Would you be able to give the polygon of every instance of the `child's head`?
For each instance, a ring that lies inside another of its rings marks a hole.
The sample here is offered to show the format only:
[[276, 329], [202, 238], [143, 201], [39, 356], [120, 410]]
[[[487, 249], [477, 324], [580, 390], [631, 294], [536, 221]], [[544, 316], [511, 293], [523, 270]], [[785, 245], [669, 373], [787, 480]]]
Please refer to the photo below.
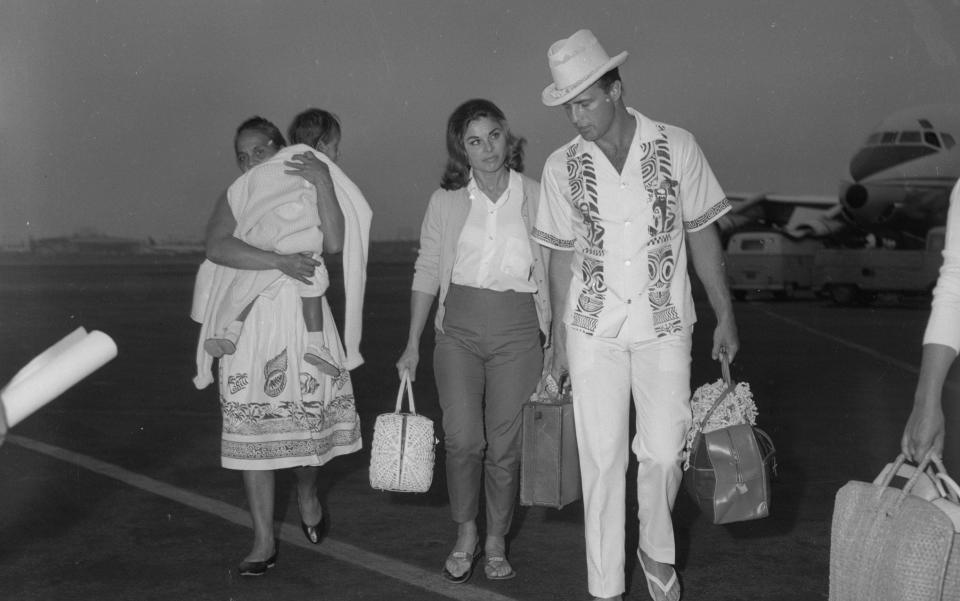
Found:
[[259, 116], [254, 116], [242, 123], [238, 128], [235, 135], [234, 142], [237, 163], [240, 169], [244, 172], [275, 155], [286, 143], [280, 130], [271, 122]]
[[341, 131], [339, 119], [333, 113], [320, 109], [312, 108], [304, 111], [295, 117], [288, 130], [288, 136], [293, 144], [306, 144], [327, 155], [335, 163], [339, 157], [339, 144], [341, 137]]

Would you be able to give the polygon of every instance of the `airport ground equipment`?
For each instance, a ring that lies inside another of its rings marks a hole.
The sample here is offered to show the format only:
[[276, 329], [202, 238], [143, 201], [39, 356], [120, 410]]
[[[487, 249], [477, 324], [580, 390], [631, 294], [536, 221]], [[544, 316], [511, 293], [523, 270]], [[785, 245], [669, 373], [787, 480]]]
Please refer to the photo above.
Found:
[[813, 289], [819, 295], [830, 298], [839, 305], [867, 304], [879, 294], [892, 293], [903, 295], [916, 295], [929, 294], [935, 285], [942, 259], [945, 237], [945, 228], [940, 226], [930, 229], [926, 237], [924, 248], [913, 250], [890, 248], [826, 249], [817, 252], [814, 258]]
[[810, 238], [794, 239], [777, 230], [741, 232], [733, 235], [727, 245], [726, 268], [730, 289], [736, 299], [743, 300], [749, 292], [771, 291], [776, 298], [790, 298], [796, 291], [812, 288], [813, 265], [815, 253], [824, 247], [822, 240]]

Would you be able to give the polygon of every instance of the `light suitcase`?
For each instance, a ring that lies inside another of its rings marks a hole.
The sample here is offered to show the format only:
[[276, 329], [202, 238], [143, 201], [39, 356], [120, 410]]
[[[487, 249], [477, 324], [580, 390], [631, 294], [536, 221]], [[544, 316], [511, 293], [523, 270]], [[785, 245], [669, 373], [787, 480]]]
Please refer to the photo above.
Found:
[[560, 403], [526, 402], [523, 408], [523, 434], [520, 491], [520, 501], [522, 505], [560, 508], [581, 498], [582, 494], [573, 411], [573, 407], [567, 396], [567, 402]]

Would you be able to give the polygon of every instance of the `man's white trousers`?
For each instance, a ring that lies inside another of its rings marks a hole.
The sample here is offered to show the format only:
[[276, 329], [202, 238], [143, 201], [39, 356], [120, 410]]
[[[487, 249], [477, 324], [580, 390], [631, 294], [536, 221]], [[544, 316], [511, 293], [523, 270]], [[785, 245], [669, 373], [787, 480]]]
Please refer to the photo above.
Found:
[[619, 338], [596, 338], [567, 329], [567, 345], [583, 491], [589, 593], [598, 597], [616, 596], [624, 591], [626, 473], [628, 460], [630, 398], [632, 393], [636, 411], [636, 434], [630, 446], [638, 459], [637, 488], [640, 548], [656, 561], [673, 564], [676, 560], [671, 512], [681, 481], [680, 458], [686, 434], [691, 423], [690, 396], [691, 328], [683, 335], [640, 341]]

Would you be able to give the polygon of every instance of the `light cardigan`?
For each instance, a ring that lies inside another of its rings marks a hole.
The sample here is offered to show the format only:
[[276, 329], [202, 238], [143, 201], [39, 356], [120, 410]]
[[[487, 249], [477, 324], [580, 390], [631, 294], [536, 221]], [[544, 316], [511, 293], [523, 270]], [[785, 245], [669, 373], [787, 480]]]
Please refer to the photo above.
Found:
[[[451, 282], [458, 241], [472, 204], [466, 187], [455, 190], [437, 189], [432, 195], [421, 227], [420, 248], [415, 264], [415, 272], [412, 286], [413, 290], [439, 297], [435, 320], [435, 329], [441, 333], [445, 309], [445, 298]], [[538, 290], [533, 295], [535, 301], [540, 329], [544, 334], [547, 346], [549, 342], [551, 314], [546, 268], [543, 258], [543, 248], [529, 236], [535, 223], [540, 191], [539, 183], [521, 174], [523, 193], [521, 212], [533, 256], [533, 278]]]
[[[343, 277], [345, 290], [345, 310], [343, 340], [346, 355], [343, 367], [351, 370], [364, 362], [359, 350], [362, 328], [362, 313], [372, 212], [362, 193], [343, 171], [325, 155], [305, 145], [294, 145], [283, 149], [275, 156], [241, 176], [228, 190], [228, 201], [237, 223], [233, 236], [251, 244], [248, 234], [265, 214], [289, 201], [289, 196], [302, 194], [302, 188], [280, 184], [281, 176], [277, 176], [277, 186], [272, 191], [258, 188], [255, 194], [242, 185], [256, 169], [285, 169], [281, 163], [296, 154], [310, 152], [328, 166], [338, 202], [344, 217]], [[203, 348], [203, 342], [210, 337], [219, 335], [244, 307], [261, 294], [275, 295], [275, 288], [286, 276], [277, 270], [239, 270], [204, 261], [198, 272], [194, 291], [191, 318], [201, 324], [197, 353], [197, 373], [193, 382], [199, 390], [213, 382], [211, 375], [212, 358]], [[287, 175], [301, 181], [301, 177]], [[250, 198], [238, 197], [248, 194]]]
[[960, 180], [954, 185], [951, 195], [946, 227], [946, 238], [943, 253], [943, 261], [933, 295], [931, 312], [923, 339], [923, 344], [940, 344], [951, 347], [956, 351], [960, 351]]

